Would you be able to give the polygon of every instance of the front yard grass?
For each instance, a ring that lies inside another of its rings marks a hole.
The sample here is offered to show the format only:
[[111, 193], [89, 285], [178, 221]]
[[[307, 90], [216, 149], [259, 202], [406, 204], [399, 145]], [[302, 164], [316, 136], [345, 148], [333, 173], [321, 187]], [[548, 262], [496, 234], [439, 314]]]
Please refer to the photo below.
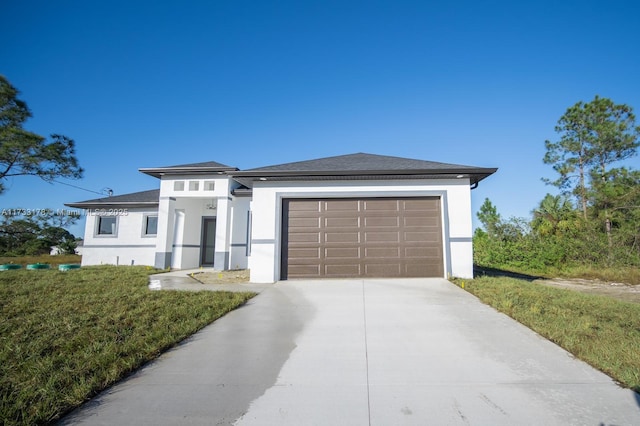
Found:
[[473, 280], [454, 280], [485, 303], [506, 314], [562, 347], [580, 359], [609, 375], [623, 385], [636, 391], [640, 392], [640, 305], [621, 301], [604, 296], [584, 294], [569, 290], [549, 287], [519, 279], [500, 277], [483, 277]]
[[54, 270], [38, 271], [17, 270], [0, 272], [0, 308], [2, 315], [0, 326], [0, 418], [4, 424], [39, 424], [51, 422], [125, 376], [211, 322], [243, 304], [256, 294], [251, 293], [155, 291], [148, 290], [148, 268], [103, 266], [64, 272]]

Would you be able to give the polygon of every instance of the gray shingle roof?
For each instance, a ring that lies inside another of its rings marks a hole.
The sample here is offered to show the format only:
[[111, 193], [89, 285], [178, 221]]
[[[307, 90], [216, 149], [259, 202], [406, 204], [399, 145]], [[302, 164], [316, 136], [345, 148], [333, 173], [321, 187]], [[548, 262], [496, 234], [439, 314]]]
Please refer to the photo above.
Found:
[[481, 180], [494, 173], [497, 169], [445, 163], [389, 156], [360, 153], [346, 155], [336, 156], [251, 169], [243, 171], [229, 172], [232, 176], [246, 186], [251, 187], [251, 181], [260, 180], [294, 180], [377, 179], [387, 179], [396, 178], [400, 179], [469, 178], [470, 182], [475, 185]]
[[101, 198], [65, 204], [70, 207], [81, 208], [102, 208], [110, 206], [148, 207], [157, 206], [159, 202], [159, 189], [153, 189], [155, 190], [150, 190]]
[[332, 172], [364, 171], [366, 172], [379, 171], [425, 171], [434, 170], [443, 171], [447, 170], [476, 169], [476, 167], [405, 158], [399, 157], [378, 155], [363, 153], [351, 154], [283, 164], [251, 169], [238, 173], [245, 174], [252, 172]]

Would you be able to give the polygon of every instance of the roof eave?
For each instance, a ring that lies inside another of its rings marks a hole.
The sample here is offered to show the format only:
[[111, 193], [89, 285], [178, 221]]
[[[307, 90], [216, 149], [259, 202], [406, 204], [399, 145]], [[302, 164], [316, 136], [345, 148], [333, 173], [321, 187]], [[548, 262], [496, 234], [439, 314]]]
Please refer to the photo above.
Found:
[[139, 208], [154, 207], [158, 207], [159, 203], [157, 202], [106, 202], [102, 203], [90, 202], [79, 202], [77, 203], [65, 203], [64, 205], [69, 207], [87, 209], [98, 209], [117, 208]]
[[336, 170], [328, 171], [324, 170], [312, 171], [269, 170], [263, 171], [258, 170], [254, 171], [237, 171], [229, 173], [232, 177], [250, 178], [253, 177], [282, 177], [291, 176], [302, 177], [325, 176], [359, 176], [412, 175], [455, 175], [464, 174], [468, 175], [477, 174], [486, 174], [487, 176], [496, 172], [497, 168], [448, 168], [444, 169], [421, 169], [399, 170]]
[[233, 167], [188, 167], [174, 168], [170, 167], [168, 168], [139, 168], [138, 171], [145, 174], [158, 178], [160, 178], [165, 175], [198, 175], [217, 174], [222, 175], [239, 170]]
[[258, 174], [254, 173], [250, 174], [238, 173], [233, 175], [234, 179], [247, 187], [252, 188], [255, 181], [300, 181], [307, 180], [311, 181], [328, 180], [390, 180], [397, 179], [402, 180], [415, 179], [419, 180], [430, 179], [469, 179], [470, 185], [475, 185], [484, 179], [497, 171], [497, 168], [474, 168], [472, 169], [463, 169], [440, 171], [431, 170], [420, 173], [420, 171], [401, 171], [402, 173], [396, 171], [382, 172], [378, 171], [373, 173], [364, 174], [363, 172], [353, 173], [338, 173], [334, 172], [328, 173], [262, 173]]

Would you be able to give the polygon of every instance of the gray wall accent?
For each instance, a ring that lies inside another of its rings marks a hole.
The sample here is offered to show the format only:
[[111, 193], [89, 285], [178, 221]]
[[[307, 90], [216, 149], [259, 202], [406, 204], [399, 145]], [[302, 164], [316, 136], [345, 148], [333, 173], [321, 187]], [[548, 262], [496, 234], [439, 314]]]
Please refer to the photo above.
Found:
[[217, 250], [214, 254], [214, 269], [219, 270], [228, 270], [229, 268], [229, 263], [230, 253], [227, 251], [223, 252], [219, 252]]
[[450, 242], [472, 242], [472, 238], [470, 237], [454, 237], [449, 239]]
[[277, 240], [273, 239], [254, 239], [250, 241], [253, 244], [275, 244]]
[[248, 245], [245, 243], [233, 243], [232, 242], [231, 247], [245, 247]]
[[172, 254], [171, 252], [156, 252], [155, 255], [155, 267], [161, 269], [165, 269], [170, 267]]
[[201, 248], [201, 246], [196, 244], [173, 244], [172, 247], [175, 248]]
[[155, 243], [154, 245], [85, 245], [81, 247], [88, 248], [154, 248], [156, 247]]
[[246, 237], [246, 246], [245, 255], [250, 257], [251, 253], [251, 244], [252, 222], [252, 212], [249, 210], [247, 213]]

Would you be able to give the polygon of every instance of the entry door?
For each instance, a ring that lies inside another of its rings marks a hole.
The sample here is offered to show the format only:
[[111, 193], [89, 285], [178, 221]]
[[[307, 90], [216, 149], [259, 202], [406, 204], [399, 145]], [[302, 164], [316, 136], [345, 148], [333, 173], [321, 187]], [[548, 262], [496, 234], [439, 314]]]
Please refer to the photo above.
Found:
[[201, 265], [206, 266], [214, 266], [215, 240], [216, 218], [203, 218], [203, 230], [201, 250]]

